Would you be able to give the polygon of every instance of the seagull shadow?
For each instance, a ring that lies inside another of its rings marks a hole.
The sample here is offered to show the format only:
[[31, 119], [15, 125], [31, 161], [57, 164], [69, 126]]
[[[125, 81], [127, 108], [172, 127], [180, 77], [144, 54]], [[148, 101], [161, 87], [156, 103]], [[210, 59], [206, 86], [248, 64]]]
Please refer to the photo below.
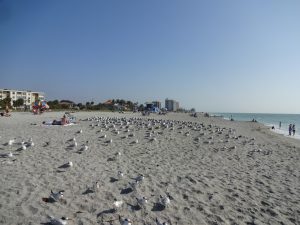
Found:
[[152, 209], [150, 210], [154, 212], [162, 211], [166, 208], [165, 205], [164, 205], [160, 203], [155, 203]]
[[120, 194], [128, 194], [134, 191], [133, 190], [133, 189], [129, 187], [130, 188], [125, 188], [121, 190]]
[[96, 215], [98, 216], [96, 217], [100, 217], [104, 215], [105, 214], [112, 214], [116, 212], [117, 210], [113, 208], [111, 209], [104, 210]]
[[110, 177], [110, 182], [113, 183], [119, 181], [119, 180], [113, 177]]
[[81, 194], [85, 195], [90, 194], [95, 192], [89, 188]]
[[108, 162], [112, 161], [116, 161], [117, 160], [113, 157], [111, 157], [107, 159]]
[[131, 207], [129, 208], [133, 210], [131, 211], [138, 211], [142, 209], [137, 203], [137, 205], [133, 205], [128, 203], [126, 204]]
[[68, 163], [67, 163], [65, 164], [64, 164], [58, 167], [60, 169], [65, 169], [70, 167]]
[[56, 201], [54, 199], [50, 198], [42, 198], [42, 202], [43, 201], [47, 203], [53, 203]]

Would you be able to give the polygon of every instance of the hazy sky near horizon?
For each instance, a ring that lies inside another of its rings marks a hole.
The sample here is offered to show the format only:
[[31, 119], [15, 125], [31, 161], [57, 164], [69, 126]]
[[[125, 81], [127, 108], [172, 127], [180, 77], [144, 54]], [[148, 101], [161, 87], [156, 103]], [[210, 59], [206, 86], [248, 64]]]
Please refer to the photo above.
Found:
[[178, 100], [181, 106], [188, 108], [195, 107], [197, 111], [220, 112], [300, 113], [300, 27], [300, 1], [296, 0], [251, 0], [212, 1], [188, 0], [153, 0], [149, 1], [135, 0], [87, 0], [52, 0], [46, 1], [34, 0], [0, 0], [0, 88], [25, 89], [44, 91], [48, 100], [59, 99], [68, 99], [79, 102], [93, 101], [97, 103], [113, 98], [122, 98], [142, 103], [146, 101], [169, 98]]

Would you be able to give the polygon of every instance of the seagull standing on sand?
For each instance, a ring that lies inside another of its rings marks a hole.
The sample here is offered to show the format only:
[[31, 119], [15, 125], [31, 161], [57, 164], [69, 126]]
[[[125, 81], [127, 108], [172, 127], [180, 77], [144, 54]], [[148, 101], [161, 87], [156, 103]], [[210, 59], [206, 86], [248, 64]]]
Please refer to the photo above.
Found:
[[139, 176], [134, 179], [138, 182], [140, 182], [144, 180], [144, 176], [145, 175], [141, 174]]
[[22, 150], [26, 150], [26, 145], [24, 144], [22, 144]]
[[51, 190], [51, 193], [49, 199], [53, 199], [54, 201], [58, 201], [62, 198], [63, 198], [64, 195], [63, 194], [64, 191], [62, 191], [56, 192], [56, 193]]
[[68, 167], [72, 167], [73, 165], [73, 164], [70, 160], [67, 164]]
[[122, 173], [124, 172], [118, 171], [118, 177], [119, 179], [123, 178], [124, 174]]
[[137, 202], [137, 203], [140, 207], [144, 207], [148, 202], [148, 199], [147, 198], [143, 196], [142, 198], [136, 198]]
[[156, 224], [159, 225], [168, 225], [168, 223], [164, 222], [160, 222], [156, 217]]
[[113, 204], [114, 208], [119, 208], [123, 205], [123, 201], [120, 200], [120, 201], [115, 200]]
[[119, 215], [119, 220], [121, 225], [132, 225], [132, 224], [131, 220], [127, 218], [123, 219], [122, 220], [120, 216]]
[[50, 225], [66, 225], [69, 223], [66, 221], [70, 220], [72, 220], [67, 217], [63, 217], [59, 219], [55, 218], [50, 216]]
[[15, 141], [15, 139], [11, 139], [10, 141], [9, 139], [8, 145], [11, 146]]
[[162, 197], [164, 196], [160, 195], [160, 200], [161, 204], [165, 206], [166, 208], [170, 203], [170, 198], [168, 196]]
[[13, 153], [11, 152], [7, 154], [8, 155], [6, 156], [10, 158], [13, 157]]

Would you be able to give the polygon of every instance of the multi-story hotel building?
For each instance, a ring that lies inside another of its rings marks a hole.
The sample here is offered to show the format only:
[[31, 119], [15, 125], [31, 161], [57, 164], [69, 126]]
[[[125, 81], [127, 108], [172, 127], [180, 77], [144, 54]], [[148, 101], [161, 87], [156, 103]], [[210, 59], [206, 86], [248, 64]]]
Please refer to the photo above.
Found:
[[24, 107], [25, 105], [31, 109], [32, 103], [33, 103], [37, 100], [41, 100], [41, 101], [45, 99], [45, 96], [43, 92], [29, 91], [20, 90], [4, 89], [0, 89], [0, 100], [2, 100], [6, 98], [6, 97], [10, 97], [11, 99], [11, 105], [13, 105], [13, 101], [17, 101], [16, 100], [21, 98], [24, 99]]
[[165, 102], [165, 108], [169, 111], [177, 111], [179, 108], [179, 102], [175, 101], [176, 100], [166, 99]]

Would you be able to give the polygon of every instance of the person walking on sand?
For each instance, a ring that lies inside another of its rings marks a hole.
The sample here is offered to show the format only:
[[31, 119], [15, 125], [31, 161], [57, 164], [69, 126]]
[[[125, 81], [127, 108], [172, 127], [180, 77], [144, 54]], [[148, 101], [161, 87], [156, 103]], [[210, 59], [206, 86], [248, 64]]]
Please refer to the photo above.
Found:
[[293, 137], [295, 134], [295, 130], [296, 132], [295, 128], [295, 124], [293, 124], [292, 129], [293, 133]]

